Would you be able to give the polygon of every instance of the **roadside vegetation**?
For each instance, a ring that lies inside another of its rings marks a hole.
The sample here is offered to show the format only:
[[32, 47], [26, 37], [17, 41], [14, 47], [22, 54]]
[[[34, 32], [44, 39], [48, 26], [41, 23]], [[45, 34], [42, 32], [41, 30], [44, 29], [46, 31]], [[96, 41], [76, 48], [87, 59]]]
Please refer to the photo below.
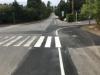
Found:
[[[69, 22], [80, 21], [84, 20], [95, 19], [97, 23], [97, 25], [100, 25], [100, 0], [69, 0], [66, 2], [63, 0], [61, 0], [57, 7], [55, 9], [55, 13], [58, 17], [59, 15], [59, 19], [68, 21]], [[62, 15], [62, 11], [64, 11], [64, 15]]]
[[[75, 21], [75, 20], [76, 12], [78, 16], [83, 17], [81, 16], [80, 15], [81, 11], [80, 11], [82, 7], [82, 5], [86, 2], [83, 0], [69, 0], [66, 2], [63, 0], [61, 0], [57, 7], [55, 9], [55, 13], [58, 17], [59, 16], [60, 19], [63, 20], [64, 20], [66, 17], [67, 21], [71, 22]], [[62, 15], [62, 10], [64, 13], [64, 15]]]
[[20, 5], [19, 4], [16, 0], [12, 3], [10, 4], [0, 4], [0, 24], [4, 24], [7, 23], [5, 24], [11, 23], [15, 23], [13, 24], [23, 22], [35, 21], [44, 19], [50, 16], [50, 15], [52, 11], [51, 5], [49, 4], [51, 4], [49, 0], [46, 6], [45, 3], [40, 0], [29, 0], [27, 1], [27, 5], [26, 6]]

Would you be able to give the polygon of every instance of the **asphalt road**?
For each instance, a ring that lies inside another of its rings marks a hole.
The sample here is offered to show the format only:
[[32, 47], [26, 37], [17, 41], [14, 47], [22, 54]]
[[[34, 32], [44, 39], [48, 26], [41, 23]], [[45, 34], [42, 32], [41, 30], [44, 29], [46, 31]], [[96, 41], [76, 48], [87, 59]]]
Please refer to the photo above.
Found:
[[[70, 25], [60, 21], [56, 19], [54, 15], [51, 16], [51, 17], [43, 21], [30, 23], [21, 24], [17, 25], [13, 25], [4, 27], [0, 27], [0, 75], [98, 75], [100, 74], [99, 69], [100, 69], [99, 65], [98, 67], [99, 63], [95, 63], [94, 60], [95, 58], [98, 62], [97, 57], [91, 56], [92, 55], [95, 48], [94, 47], [94, 40], [89, 38], [93, 35], [91, 35], [87, 32], [83, 31], [80, 27], [83, 25]], [[96, 53], [98, 51], [97, 49]]]
[[61, 43], [58, 35], [55, 34], [55, 32], [52, 27], [55, 27], [54, 18], [54, 16], [51, 16], [50, 18], [43, 21], [37, 22], [15, 25], [11, 26], [3, 27], [0, 28], [0, 75], [61, 75], [61, 71], [60, 67], [59, 56], [58, 48], [62, 47], [61, 46]]

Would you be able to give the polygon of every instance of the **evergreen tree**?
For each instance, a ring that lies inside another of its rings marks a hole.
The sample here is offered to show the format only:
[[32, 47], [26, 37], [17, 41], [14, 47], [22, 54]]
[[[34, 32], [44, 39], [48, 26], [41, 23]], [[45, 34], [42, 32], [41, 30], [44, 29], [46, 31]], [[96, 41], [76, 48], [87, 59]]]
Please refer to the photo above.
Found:
[[48, 0], [47, 5], [48, 12], [52, 12], [53, 8], [51, 6], [51, 2], [49, 1]]
[[27, 0], [27, 7], [32, 8], [30, 7], [36, 8], [40, 7], [41, 3], [42, 3], [41, 0]]
[[29, 8], [33, 8], [36, 12], [35, 16], [37, 16], [35, 19], [39, 20], [40, 19], [47, 17], [50, 13], [51, 12], [47, 9], [50, 9], [48, 6], [50, 6], [50, 2], [49, 2], [47, 8], [45, 4], [46, 3], [44, 3], [40, 0], [28, 0], [27, 3], [27, 7]]
[[47, 3], [47, 7], [50, 8], [51, 6], [51, 2], [49, 0]]
[[9, 4], [3, 4], [1, 5], [0, 3], [0, 23], [13, 23], [17, 22], [15, 23], [21, 22], [25, 22], [38, 20], [46, 18], [50, 16], [51, 11], [49, 10], [50, 4], [49, 2], [47, 7], [45, 4], [46, 3], [44, 3], [40, 0], [28, 0], [27, 3], [28, 1], [27, 6], [24, 7], [24, 6], [17, 4], [19, 3], [15, 0], [14, 1], [12, 4], [8, 5]]
[[71, 12], [75, 12], [75, 11], [79, 12], [82, 6], [85, 2], [85, 0], [70, 0], [68, 1], [70, 6]]
[[[66, 12], [67, 8], [66, 3], [64, 0], [61, 0], [56, 9], [55, 12], [56, 15], [59, 16], [60, 20], [61, 19], [65, 18], [66, 14], [67, 10]], [[64, 16], [62, 16], [62, 11], [64, 11]]]

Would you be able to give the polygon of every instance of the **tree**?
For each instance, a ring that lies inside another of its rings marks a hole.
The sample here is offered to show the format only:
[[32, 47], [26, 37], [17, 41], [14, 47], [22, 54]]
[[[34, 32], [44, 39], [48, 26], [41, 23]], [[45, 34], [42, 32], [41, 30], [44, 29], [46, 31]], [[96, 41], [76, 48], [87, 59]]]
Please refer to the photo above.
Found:
[[51, 2], [49, 0], [47, 3], [47, 7], [50, 8], [51, 6]]
[[11, 7], [11, 5], [4, 4], [0, 4], [0, 13], [2, 13], [7, 12], [12, 10]]
[[72, 13], [77, 12], [75, 11], [80, 12], [80, 10], [82, 6], [85, 2], [85, 0], [69, 0], [68, 2]]
[[23, 8], [21, 5], [20, 6], [16, 0], [12, 3], [13, 12], [12, 10], [12, 14], [13, 20], [15, 23], [15, 20], [18, 21], [22, 20]]
[[97, 24], [100, 25], [100, 0], [96, 0], [95, 5], [96, 3], [96, 18], [95, 16]]
[[47, 5], [48, 12], [52, 12], [53, 8], [52, 8], [50, 0], [49, 2], [48, 0]]
[[66, 2], [63, 0], [61, 0], [57, 7], [55, 11], [55, 14], [62, 18], [61, 10], [62, 11], [66, 12], [64, 13], [64, 17], [63, 18], [67, 17], [66, 16], [66, 14], [71, 14], [75, 15], [76, 11], [78, 13], [80, 13], [81, 8], [83, 4], [84, 2], [85, 4], [85, 0], [67, 0], [67, 2]]
[[95, 0], [86, 0], [85, 5], [84, 3], [81, 9], [81, 14], [85, 16], [83, 17], [87, 17], [87, 19], [90, 18], [94, 18], [94, 17], [96, 13], [96, 7]]
[[83, 5], [81, 9], [81, 14], [83, 14], [87, 16], [90, 16], [90, 14], [92, 18], [96, 12], [95, 8], [95, 4], [93, 3], [89, 4], [87, 3]]
[[95, 18], [98, 25], [100, 25], [100, 0], [86, 0], [86, 1], [81, 10], [81, 14], [85, 14], [83, 15], [88, 17], [89, 16], [91, 16], [93, 18]]
[[28, 8], [31, 8], [35, 10], [36, 12], [36, 14], [35, 14], [37, 17], [33, 19], [37, 19], [38, 20], [46, 17], [50, 15], [51, 11], [49, 10], [50, 8], [50, 1], [47, 6], [46, 8], [45, 2], [44, 4], [41, 0], [28, 0], [27, 5]]
[[51, 12], [50, 9], [50, 4], [49, 2], [47, 7], [45, 4], [46, 3], [44, 3], [40, 0], [28, 0], [27, 6], [25, 6], [19, 5], [17, 1], [15, 0], [14, 1], [14, 2], [10, 4], [0, 4], [0, 23], [15, 23], [16, 22], [17, 23], [22, 22], [33, 21], [43, 19], [49, 17]]
[[11, 15], [13, 9], [12, 9], [11, 5], [5, 4], [0, 4], [0, 23], [6, 23], [10, 22], [8, 23], [12, 22], [12, 15], [11, 17], [12, 13]]
[[[67, 7], [66, 2], [63, 0], [61, 0], [56, 9], [55, 12], [56, 15], [60, 17], [59, 18], [63, 20], [66, 16], [67, 8], [66, 10]], [[62, 16], [62, 11], [64, 11], [64, 16]]]
[[41, 0], [27, 0], [27, 7], [32, 8], [30, 7], [36, 8], [40, 7], [41, 3], [42, 3]]

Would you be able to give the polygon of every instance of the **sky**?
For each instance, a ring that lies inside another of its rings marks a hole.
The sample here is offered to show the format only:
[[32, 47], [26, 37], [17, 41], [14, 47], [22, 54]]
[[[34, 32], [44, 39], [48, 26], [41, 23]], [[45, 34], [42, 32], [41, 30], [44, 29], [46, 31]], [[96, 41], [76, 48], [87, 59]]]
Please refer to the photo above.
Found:
[[[55, 6], [56, 4], [57, 6], [60, 0], [41, 0], [43, 1], [47, 4], [48, 1], [52, 2], [51, 3], [51, 5]], [[15, 0], [0, 0], [0, 4], [5, 3], [11, 3]], [[26, 5], [27, 0], [16, 0], [21, 4]]]
[[[47, 4], [48, 1], [52, 2], [51, 3], [51, 5], [55, 6], [56, 5], [57, 6], [60, 1], [61, 0], [41, 0], [43, 1]], [[66, 1], [68, 0], [64, 0]]]
[[50, 1], [52, 5], [57, 5], [58, 4], [60, 0], [41, 0], [43, 1], [47, 4], [48, 1]]
[[[5, 3], [11, 3], [15, 0], [0, 0], [0, 4]], [[19, 4], [24, 4], [25, 5], [27, 1], [28, 0], [17, 0], [17, 2], [21, 3]]]

